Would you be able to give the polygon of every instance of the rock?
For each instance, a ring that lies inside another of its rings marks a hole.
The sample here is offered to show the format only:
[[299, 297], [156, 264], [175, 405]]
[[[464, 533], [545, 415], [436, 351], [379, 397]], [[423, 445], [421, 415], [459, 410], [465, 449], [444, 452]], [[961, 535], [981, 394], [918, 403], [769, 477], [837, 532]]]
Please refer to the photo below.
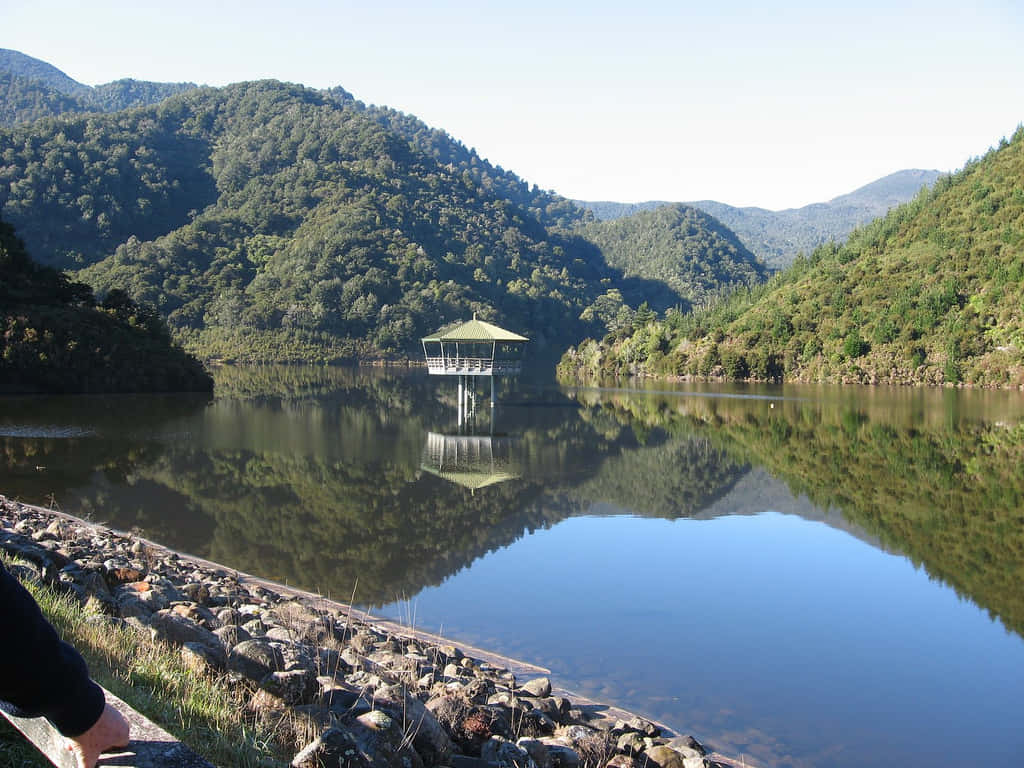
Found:
[[423, 768], [423, 762], [417, 752], [409, 747], [404, 730], [400, 723], [384, 712], [376, 710], [359, 716], [350, 726], [350, 730], [362, 754], [374, 768]]
[[691, 735], [688, 735], [671, 740], [668, 745], [680, 752], [685, 757], [703, 756], [707, 754], [706, 749]]
[[348, 664], [343, 660], [342, 656], [338, 651], [331, 648], [318, 647], [316, 648], [319, 673], [334, 676], [342, 676], [346, 674], [351, 670]]
[[516, 742], [517, 745], [527, 752], [538, 768], [553, 768], [553, 762], [547, 746], [539, 740], [527, 737], [521, 737]]
[[168, 610], [162, 610], [153, 614], [149, 619], [149, 623], [153, 636], [169, 643], [180, 646], [186, 643], [193, 643], [204, 646], [209, 652], [211, 658], [218, 659], [218, 663], [223, 666], [225, 653], [219, 638], [207, 629], [190, 620], [176, 614]]
[[213, 613], [208, 609], [202, 606], [192, 603], [178, 603], [171, 606], [170, 610], [177, 614], [204, 626], [211, 630], [215, 630], [221, 626], [219, 621]]
[[432, 712], [442, 726], [446, 728], [452, 739], [466, 755], [478, 756], [483, 743], [493, 735], [512, 736], [509, 726], [493, 708], [470, 704], [464, 697], [457, 695], [445, 695], [431, 698], [426, 704], [426, 709]]
[[480, 704], [487, 703], [489, 696], [495, 692], [496, 688], [492, 681], [482, 678], [477, 678], [468, 682], [464, 687], [463, 692], [472, 702]]
[[450, 768], [494, 768], [489, 763], [481, 758], [462, 755], [453, 755], [450, 761]]
[[647, 736], [654, 737], [658, 736], [662, 733], [660, 727], [642, 718], [636, 717], [627, 722], [628, 727]]
[[634, 731], [630, 731], [623, 734], [618, 738], [616, 747], [618, 751], [625, 754], [634, 755], [641, 753], [645, 747], [642, 736], [638, 733]]
[[78, 582], [82, 585], [88, 595], [99, 600], [104, 604], [113, 607], [116, 603], [107, 583], [103, 576], [97, 571], [89, 571], [84, 573]]
[[213, 670], [224, 669], [224, 651], [214, 654], [205, 644], [192, 642], [185, 642], [180, 649], [182, 659], [190, 670], [197, 674], [207, 673]]
[[362, 655], [366, 655], [376, 650], [375, 645], [378, 640], [377, 636], [368, 632], [361, 632], [352, 637], [350, 644], [353, 649]]
[[551, 685], [549, 677], [542, 677], [528, 681], [521, 686], [522, 691], [537, 698], [545, 698], [551, 695]]
[[285, 704], [291, 706], [311, 703], [320, 690], [315, 676], [310, 670], [297, 669], [288, 671], [275, 671], [264, 677], [260, 684], [262, 688], [283, 700]]
[[133, 582], [141, 581], [145, 574], [140, 570], [135, 568], [115, 565], [107, 568], [105, 573], [108, 584], [114, 587]]
[[233, 608], [227, 607], [218, 611], [216, 615], [222, 626], [233, 625], [240, 625], [242, 618], [242, 614]]
[[645, 751], [645, 756], [660, 768], [684, 768], [684, 758], [680, 753], [667, 746], [654, 746]]
[[257, 618], [243, 622], [240, 626], [244, 629], [254, 638], [263, 636], [267, 631], [267, 627], [261, 619]]
[[182, 586], [181, 590], [186, 597], [191, 601], [202, 605], [206, 604], [210, 597], [210, 591], [206, 584], [195, 582], [190, 582]]
[[[350, 711], [355, 708], [358, 702], [363, 701], [361, 688], [341, 682], [327, 676], [322, 676], [317, 678], [320, 688], [320, 700], [323, 706], [340, 715]], [[367, 703], [364, 709], [354, 714], [358, 716], [374, 708]]]
[[616, 754], [606, 762], [606, 768], [642, 768], [639, 761], [631, 755], [623, 754]]
[[549, 736], [555, 733], [557, 726], [556, 722], [550, 717], [539, 709], [534, 709], [523, 713], [516, 718], [519, 725], [519, 734], [521, 735], [535, 738], [545, 736]]
[[572, 748], [552, 738], [542, 738], [540, 741], [548, 747], [549, 754], [552, 762], [553, 768], [579, 768], [581, 762], [579, 753]]
[[213, 634], [220, 640], [226, 651], [230, 651], [234, 646], [242, 642], [252, 639], [252, 636], [244, 629], [235, 625], [228, 624], [213, 630]]
[[403, 723], [404, 730], [411, 735], [413, 747], [427, 765], [444, 765], [455, 750], [453, 741], [432, 712], [418, 699], [410, 695], [400, 686], [379, 686], [374, 694], [374, 703], [377, 708], [388, 713], [397, 720]]
[[41, 571], [35, 564], [13, 564], [7, 567], [8, 572], [17, 578], [22, 582], [39, 587], [43, 586]]
[[242, 642], [233, 647], [228, 655], [227, 665], [229, 670], [236, 672], [255, 682], [259, 683], [271, 673], [282, 670], [284, 666], [284, 659], [281, 651], [266, 641], [259, 638]]
[[268, 628], [264, 636], [269, 640], [275, 640], [283, 642], [292, 642], [297, 640], [295, 633], [284, 627], [277, 626]]
[[499, 736], [493, 736], [481, 746], [481, 758], [491, 764], [500, 766], [504, 768], [538, 768], [536, 763], [524, 748]]
[[703, 757], [687, 757], [689, 758], [684, 758], [682, 762], [683, 768], [709, 768], [713, 765], [710, 761]]
[[319, 737], [304, 748], [296, 755], [291, 764], [292, 768], [369, 768], [369, 762], [361, 753], [353, 736], [345, 729], [336, 726], [327, 729]]

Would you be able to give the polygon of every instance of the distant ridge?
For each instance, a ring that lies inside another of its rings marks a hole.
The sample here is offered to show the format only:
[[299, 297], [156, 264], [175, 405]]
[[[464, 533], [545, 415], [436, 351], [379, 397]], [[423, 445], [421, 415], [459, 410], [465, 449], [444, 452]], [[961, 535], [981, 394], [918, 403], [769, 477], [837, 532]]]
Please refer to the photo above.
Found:
[[127, 78], [92, 87], [76, 81], [54, 66], [17, 51], [8, 49], [0, 49], [0, 126], [12, 126], [69, 113], [96, 112], [111, 112], [129, 108], [154, 104], [180, 92], [197, 88], [194, 83], [162, 83], [136, 80]]
[[[761, 285], [685, 316], [677, 314], [635, 331], [641, 339], [606, 336], [603, 342], [590, 342], [563, 358], [562, 373], [641, 373], [746, 379], [875, 384], [921, 384], [1024, 388], [1024, 311], [1019, 296], [1024, 278], [1024, 129], [1021, 125], [1011, 137], [954, 174], [938, 178], [932, 188], [852, 233], [844, 244], [826, 243]], [[659, 348], [637, 356], [638, 344], [657, 336]]]
[[0, 48], [0, 70], [24, 78], [38, 81], [52, 89], [64, 94], [78, 97], [85, 96], [93, 90], [87, 85], [77, 82], [55, 66], [15, 50]]
[[[830, 241], [843, 242], [852, 230], [882, 216], [891, 208], [913, 199], [923, 187], [930, 187], [942, 173], [935, 170], [908, 169], [895, 172], [826, 202], [776, 211], [755, 207], [736, 207], [716, 201], [706, 200], [684, 203], [709, 213], [736, 233], [745, 246], [757, 257], [773, 268], [787, 267], [800, 252], [809, 253], [818, 246]], [[592, 211], [598, 220], [612, 220], [672, 204], [664, 201], [652, 201], [637, 203], [598, 202], [575, 200], [577, 204]]]

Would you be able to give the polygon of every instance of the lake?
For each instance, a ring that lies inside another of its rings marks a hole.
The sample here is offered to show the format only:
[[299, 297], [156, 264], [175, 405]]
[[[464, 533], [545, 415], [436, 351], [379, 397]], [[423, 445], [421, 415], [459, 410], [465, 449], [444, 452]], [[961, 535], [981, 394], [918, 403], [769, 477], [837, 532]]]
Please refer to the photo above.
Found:
[[470, 430], [456, 425], [455, 382], [417, 372], [311, 368], [219, 370], [216, 396], [24, 397], [0, 399], [0, 494], [93, 518], [235, 568], [356, 603], [424, 630], [549, 668], [563, 688], [648, 715], [751, 764], [770, 766], [1024, 765], [1024, 395], [1012, 392], [800, 386], [674, 385], [573, 389], [526, 381], [504, 386], [494, 413], [483, 403]]

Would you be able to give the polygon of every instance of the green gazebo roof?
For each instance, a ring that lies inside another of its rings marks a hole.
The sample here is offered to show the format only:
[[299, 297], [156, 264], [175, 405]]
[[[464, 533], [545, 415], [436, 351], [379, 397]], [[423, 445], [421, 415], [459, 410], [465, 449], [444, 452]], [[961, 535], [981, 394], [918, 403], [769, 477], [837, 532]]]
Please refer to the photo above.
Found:
[[442, 329], [429, 336], [422, 338], [423, 342], [457, 341], [462, 342], [529, 342], [528, 338], [483, 321], [479, 320], [474, 319], [447, 329]]

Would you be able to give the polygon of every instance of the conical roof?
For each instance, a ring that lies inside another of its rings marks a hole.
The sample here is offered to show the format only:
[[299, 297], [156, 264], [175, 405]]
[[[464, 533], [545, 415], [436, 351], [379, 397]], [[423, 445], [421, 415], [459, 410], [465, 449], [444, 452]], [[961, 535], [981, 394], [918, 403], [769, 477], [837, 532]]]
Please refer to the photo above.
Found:
[[529, 342], [528, 338], [501, 328], [493, 324], [479, 320], [474, 315], [473, 319], [450, 328], [439, 330], [433, 334], [422, 339], [425, 342], [455, 341], [464, 342]]

